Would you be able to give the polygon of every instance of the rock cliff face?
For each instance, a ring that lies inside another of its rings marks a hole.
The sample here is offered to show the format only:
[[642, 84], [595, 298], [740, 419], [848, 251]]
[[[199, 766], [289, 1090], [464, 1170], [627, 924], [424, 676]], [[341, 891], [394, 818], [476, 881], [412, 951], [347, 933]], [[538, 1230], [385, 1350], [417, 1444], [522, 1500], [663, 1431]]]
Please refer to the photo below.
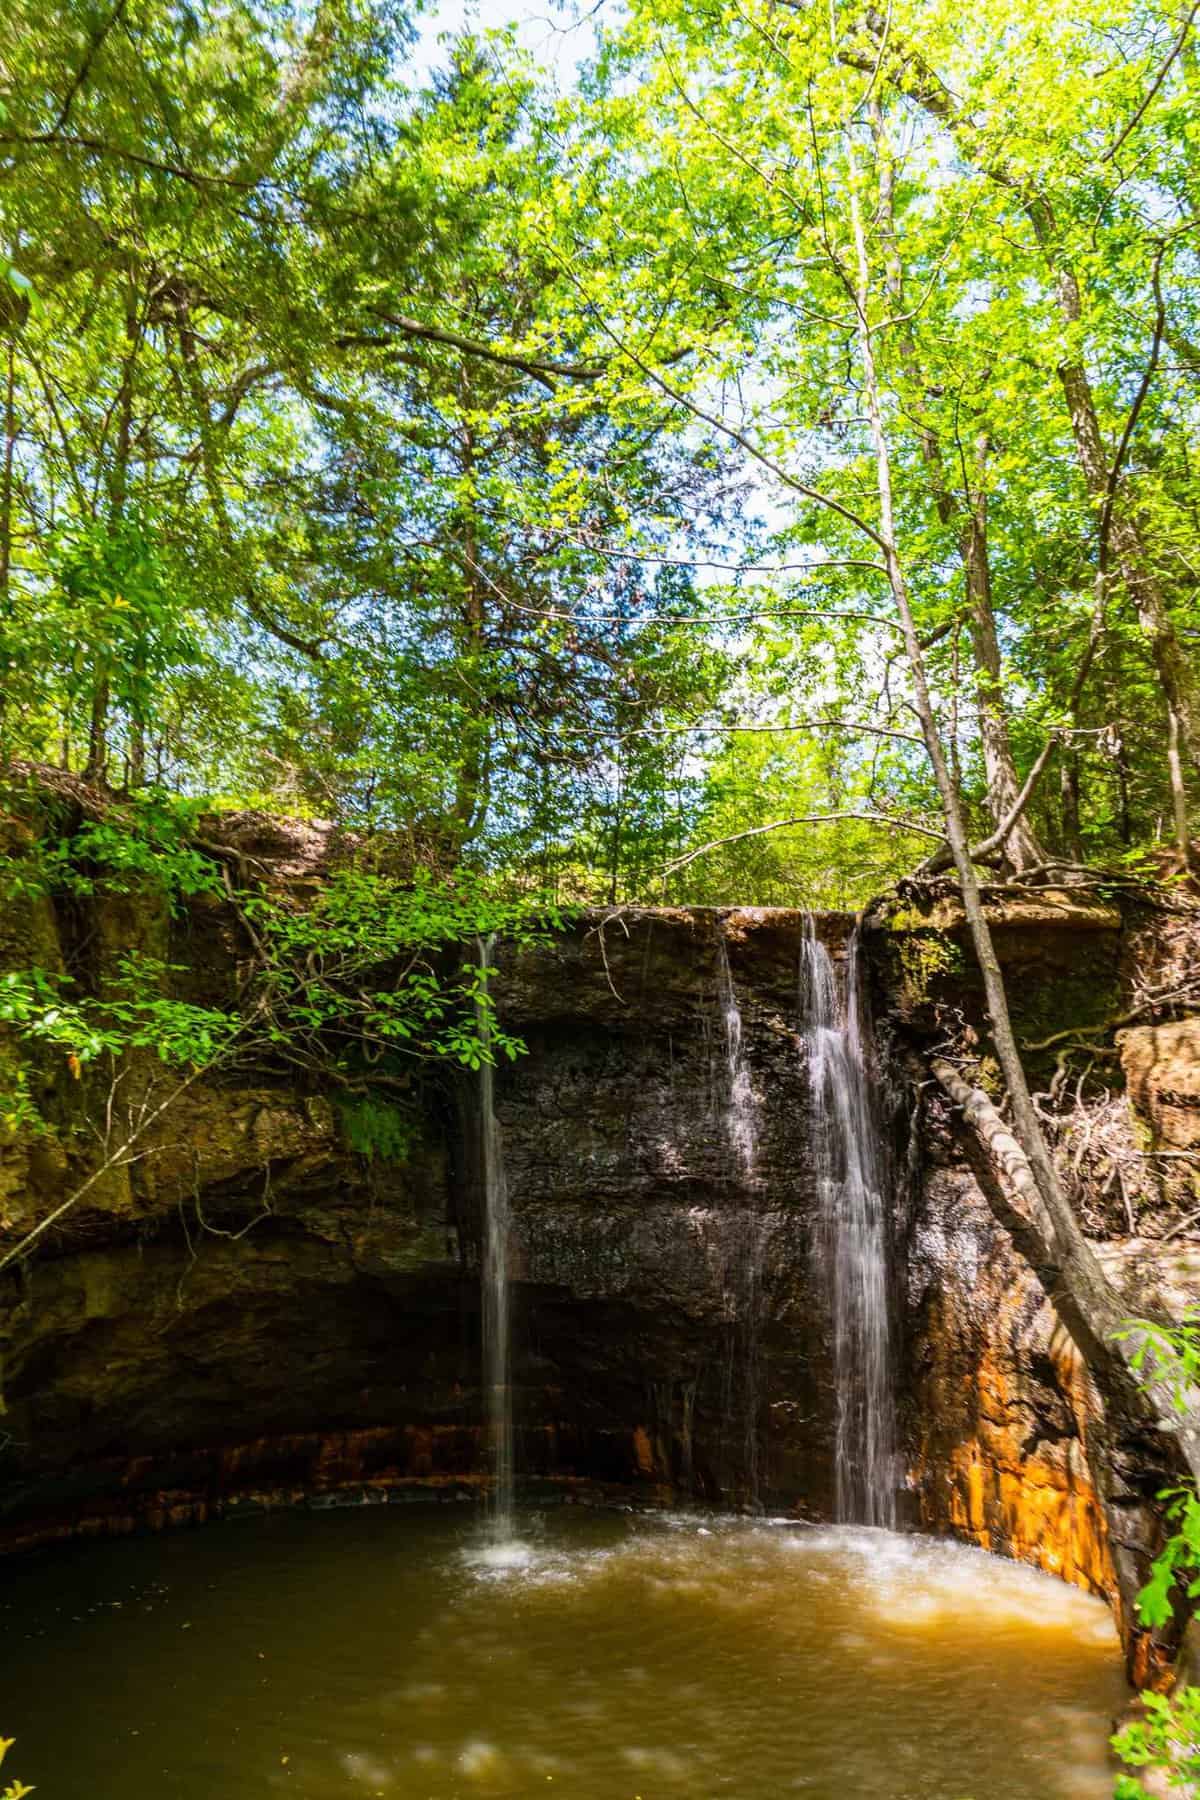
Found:
[[[1137, 1408], [1106, 1403], [1050, 1291], [1053, 1281], [1034, 1272], [1018, 1223], [986, 1194], [946, 1101], [924, 1089], [913, 1121], [915, 1177], [907, 1207], [898, 1211], [895, 1250], [903, 1284], [904, 1360], [898, 1379], [912, 1501], [920, 1524], [1031, 1563], [1110, 1598], [1124, 1634], [1132, 1673], [1139, 1682], [1151, 1679], [1170, 1650], [1137, 1630], [1133, 1602], [1160, 1539], [1159, 1491], [1179, 1473], [1169, 1446]], [[990, 909], [1016, 1027], [1037, 1085], [1061, 1097], [1068, 1069], [1076, 1102], [1056, 1119], [1057, 1155], [1070, 1173], [1099, 1261], [1134, 1315], [1177, 1319], [1200, 1296], [1200, 1253], [1189, 1208], [1179, 1230], [1179, 1176], [1150, 1175], [1148, 1116], [1161, 1089], [1169, 1049], [1186, 1059], [1187, 1027], [1130, 1032], [1143, 1084], [1112, 1092], [1112, 1076], [1087, 1084], [1104, 1052], [1101, 1025], [1191, 978], [1198, 949], [1195, 927], [1150, 919], [1141, 911], [1048, 896], [1034, 904]], [[986, 1021], [959, 908], [946, 900], [880, 913], [874, 940], [877, 1001], [886, 1056], [909, 1071], [911, 1093], [921, 1080], [920, 1050], [951, 1031], [973, 1044], [986, 1043]]]
[[[796, 996], [801, 914], [750, 909], [643, 912], [581, 921], [544, 948], [500, 957], [497, 1007], [528, 1053], [497, 1076], [497, 1100], [516, 1235], [514, 1372], [519, 1464], [534, 1492], [597, 1487], [829, 1515], [834, 1408], [828, 1293], [818, 1259], [809, 1090]], [[78, 1530], [120, 1530], [301, 1496], [469, 1493], [483, 1467], [479, 1373], [477, 1097], [467, 1080], [429, 1087], [420, 1100], [421, 1127], [403, 1164], [370, 1163], [351, 1151], [330, 1098], [277, 1086], [196, 1085], [169, 1116], [154, 1152], [120, 1173], [24, 1271], [0, 1276], [0, 1545], [13, 1547]], [[1104, 1407], [1042, 1287], [976, 1184], [945, 1115], [919, 1111], [916, 1054], [948, 1000], [971, 1014], [972, 980], [952, 953], [954, 919], [889, 918], [867, 934], [881, 1038], [880, 1125], [892, 1151], [896, 1372], [908, 1517], [1026, 1559], [1121, 1600], [1145, 1559], [1163, 1460], [1149, 1439], [1139, 1460], [1107, 1430]], [[1125, 930], [1112, 909], [1007, 924], [1000, 942], [1032, 1037], [1065, 1017], [1101, 1018], [1121, 991]], [[192, 994], [219, 994], [235, 976], [234, 928], [219, 906], [205, 905], [175, 925], [171, 954]], [[0, 1165], [0, 1234], [15, 1234], [63, 1185], [66, 1153], [35, 1141]], [[751, 1173], [734, 1145], [717, 957], [723, 939], [740, 1014], [756, 1145]], [[1163, 1289], [1166, 1261], [1135, 1241], [1121, 1248], [1132, 1298]], [[1168, 1257], [1176, 1302], [1200, 1273], [1196, 1239], [1177, 1236]], [[61, 918], [38, 921], [42, 950], [69, 957]], [[836, 959], [844, 956], [849, 921], [831, 916], [818, 925]], [[1113, 1543], [1113, 1496], [1128, 1501], [1126, 1542]], [[98, 937], [117, 938], [130, 922], [106, 921]]]
[[[351, 1485], [378, 1492], [427, 1482], [469, 1486], [480, 1474], [477, 1112], [471, 1084], [426, 1095], [424, 1135], [402, 1166], [366, 1165], [343, 1144], [335, 1109], [322, 1096], [198, 1086], [174, 1109], [159, 1147], [75, 1218], [71, 1233], [8, 1282], [4, 1316], [2, 1541], [19, 1544], [85, 1523], [116, 1528], [141, 1518], [191, 1517], [259, 1495]], [[729, 914], [721, 925], [743, 1017], [759, 1148], [750, 1184], [730, 1148], [725, 1050], [717, 992], [717, 917], [711, 913], [641, 914], [604, 930], [586, 924], [501, 970], [496, 990], [500, 1015], [529, 1048], [496, 1082], [516, 1238], [515, 1380], [521, 1468], [533, 1479], [633, 1484], [651, 1495], [680, 1490], [713, 1500], [746, 1500], [748, 1434], [763, 1444], [759, 1497], [820, 1517], [829, 1510], [832, 1401], [827, 1310], [812, 1260], [813, 1170], [804, 1150], [809, 1096], [796, 1030], [799, 914]], [[49, 1197], [24, 1187], [5, 1219], [15, 1228]], [[204, 928], [206, 979], [220, 962], [218, 937]], [[835, 946], [844, 922], [827, 922]]]

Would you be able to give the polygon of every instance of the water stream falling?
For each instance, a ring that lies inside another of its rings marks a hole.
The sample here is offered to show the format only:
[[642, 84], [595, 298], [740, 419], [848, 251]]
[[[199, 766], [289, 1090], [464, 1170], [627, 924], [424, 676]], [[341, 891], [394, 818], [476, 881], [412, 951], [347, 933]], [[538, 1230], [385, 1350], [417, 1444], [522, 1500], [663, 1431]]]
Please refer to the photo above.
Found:
[[838, 1521], [895, 1527], [894, 1425], [887, 1274], [887, 1218], [880, 1141], [871, 1103], [862, 1021], [857, 930], [848, 944], [844, 1005], [840, 1002], [835, 967], [810, 918], [801, 949], [800, 1012], [808, 1047], [819, 1204], [833, 1318], [834, 1371], [837, 1401], [835, 1457], [836, 1503]]
[[718, 997], [721, 1014], [726, 1065], [725, 1128], [739, 1176], [747, 1186], [753, 1186], [756, 1176], [757, 1142], [756, 1105], [743, 1047], [743, 1022], [735, 991], [725, 935], [720, 931], [717, 942]]
[[[488, 1410], [488, 1432], [492, 1474], [489, 1528], [493, 1545], [504, 1546], [514, 1542], [514, 1437], [511, 1384], [510, 1253], [511, 1222], [501, 1134], [494, 1107], [494, 1065], [486, 1059], [480, 1069], [481, 1159], [483, 1202], [482, 1272], [483, 1368]], [[494, 935], [478, 939], [478, 961], [484, 990], [493, 964]], [[482, 997], [476, 1001], [476, 1022], [482, 1044], [490, 1046], [493, 1015]]]
[[731, 1316], [731, 1351], [727, 1374], [727, 1414], [734, 1420], [742, 1438], [743, 1501], [753, 1511], [760, 1511], [759, 1390], [760, 1362], [761, 1292], [766, 1224], [761, 1212], [758, 1171], [758, 1110], [743, 1044], [743, 1021], [734, 986], [725, 935], [718, 926], [717, 951], [717, 983], [724, 1055], [722, 1116], [735, 1179], [744, 1191], [745, 1205], [736, 1215], [726, 1277], [726, 1303]]

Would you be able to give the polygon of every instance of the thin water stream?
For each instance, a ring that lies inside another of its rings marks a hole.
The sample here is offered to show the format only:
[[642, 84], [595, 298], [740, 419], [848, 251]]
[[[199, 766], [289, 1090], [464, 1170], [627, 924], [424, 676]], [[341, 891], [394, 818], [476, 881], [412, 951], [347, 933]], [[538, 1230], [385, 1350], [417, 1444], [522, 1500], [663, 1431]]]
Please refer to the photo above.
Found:
[[848, 941], [843, 1000], [833, 962], [810, 917], [801, 952], [800, 1011], [807, 1043], [814, 1126], [814, 1149], [822, 1236], [821, 1257], [827, 1277], [832, 1316], [836, 1410], [835, 1470], [838, 1520], [892, 1528], [896, 1521], [894, 1426], [888, 1286], [887, 1210], [878, 1126], [872, 1108], [863, 1025], [857, 932]]
[[[493, 1063], [485, 1060], [481, 1065], [479, 1094], [483, 1207], [482, 1266], [483, 1357], [491, 1464], [490, 1525], [494, 1545], [502, 1547], [513, 1541], [515, 1465], [511, 1378], [511, 1309], [510, 1264], [511, 1221], [501, 1133], [495, 1112]], [[494, 936], [478, 939], [478, 958], [484, 986], [493, 967]], [[485, 1047], [491, 1043], [491, 1012], [482, 1002], [477, 1003], [477, 1031]]]
[[4, 1772], [37, 1783], [37, 1800], [521, 1800], [540, 1794], [590, 1800], [1108, 1800], [1105, 1735], [1126, 1694], [1112, 1622], [1103, 1604], [1044, 1576], [973, 1550], [874, 1530], [775, 1526], [739, 1519], [594, 1513], [577, 1506], [518, 1523], [527, 1545], [520, 1565], [497, 1568], [477, 1558], [478, 1529], [469, 1509], [448, 1506], [276, 1515], [150, 1538], [71, 1546], [6, 1565], [0, 1599], [2, 1729], [18, 1741]]
[[718, 1003], [721, 1016], [725, 1069], [725, 1088], [723, 1107], [726, 1130], [737, 1173], [744, 1187], [753, 1188], [757, 1181], [757, 1109], [749, 1069], [743, 1047], [743, 1020], [734, 985], [725, 935], [719, 929], [717, 940]]
[[723, 1066], [719, 1106], [740, 1202], [723, 1222], [728, 1258], [725, 1274], [725, 1301], [731, 1330], [726, 1375], [726, 1416], [730, 1434], [741, 1450], [742, 1503], [753, 1512], [761, 1507], [760, 1400], [761, 1329], [764, 1304], [762, 1284], [766, 1229], [758, 1166], [759, 1111], [744, 1046], [744, 1028], [724, 933], [717, 927], [717, 996], [721, 1027]]

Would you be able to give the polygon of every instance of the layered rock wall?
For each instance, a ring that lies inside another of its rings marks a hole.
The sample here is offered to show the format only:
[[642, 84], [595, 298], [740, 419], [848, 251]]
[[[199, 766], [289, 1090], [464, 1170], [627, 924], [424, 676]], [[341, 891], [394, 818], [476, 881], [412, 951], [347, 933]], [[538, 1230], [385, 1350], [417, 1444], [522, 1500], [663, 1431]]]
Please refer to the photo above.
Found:
[[[276, 1081], [195, 1084], [169, 1115], [151, 1153], [99, 1188], [30, 1264], [0, 1277], [0, 1545], [21, 1545], [79, 1529], [116, 1530], [308, 1495], [469, 1494], [485, 1467], [479, 1370], [477, 1097], [469, 1080], [414, 1088], [415, 1133], [401, 1164], [354, 1154], [332, 1096]], [[516, 1240], [514, 1378], [520, 1464], [533, 1491], [599, 1489], [829, 1515], [834, 1405], [828, 1290], [820, 1262], [808, 1083], [796, 990], [803, 915], [778, 909], [693, 910], [583, 919], [542, 948], [502, 956], [495, 994], [502, 1020], [528, 1047], [496, 1082]], [[880, 1126], [892, 1150], [894, 1344], [909, 1520], [1023, 1558], [1126, 1603], [1153, 1543], [1162, 1446], [1117, 1436], [1059, 1312], [970, 1171], [949, 1114], [923, 1102], [920, 1053], [953, 1014], [982, 1040], [984, 1020], [951, 901], [941, 911], [875, 917], [866, 936], [881, 1037]], [[1128, 933], [1118, 909], [1043, 902], [1028, 918], [1010, 909], [995, 922], [1023, 1037], [1035, 1044], [1072, 1017], [1086, 1027], [1120, 1009]], [[40, 1097], [64, 1129], [12, 1145], [0, 1170], [0, 1241], [11, 1241], [61, 1193], [79, 1152], [68, 1129], [70, 1076], [44, 1069]], [[205, 901], [169, 926], [168, 953], [190, 998], [222, 999], [237, 978], [237, 928], [223, 907]], [[722, 939], [741, 1013], [756, 1149], [749, 1176], [731, 1140], [718, 959]], [[43, 909], [22, 931], [49, 958], [109, 957], [135, 927], [127, 917], [66, 918]], [[1123, 1243], [1119, 1273], [1132, 1300], [1162, 1298], [1163, 1253]], [[1149, 1106], [1177, 1114], [1183, 1087], [1155, 1100], [1159, 1050], [1136, 1041]], [[1173, 1240], [1170, 1277], [1186, 1298], [1200, 1253], [1186, 1234]], [[835, 957], [844, 955], [850, 921], [819, 922]]]

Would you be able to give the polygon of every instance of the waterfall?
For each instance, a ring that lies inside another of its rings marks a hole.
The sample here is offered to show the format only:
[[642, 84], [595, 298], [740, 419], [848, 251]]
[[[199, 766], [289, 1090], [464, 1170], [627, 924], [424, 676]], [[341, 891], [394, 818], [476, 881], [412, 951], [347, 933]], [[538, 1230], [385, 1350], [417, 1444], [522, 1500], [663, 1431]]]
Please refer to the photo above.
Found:
[[477, 940], [481, 994], [476, 1001], [476, 1026], [486, 1054], [480, 1070], [481, 1156], [483, 1203], [482, 1276], [483, 1330], [483, 1369], [488, 1409], [488, 1431], [492, 1470], [490, 1535], [496, 1545], [508, 1544], [514, 1537], [514, 1438], [511, 1387], [511, 1342], [509, 1265], [511, 1225], [501, 1134], [494, 1107], [494, 1064], [490, 1061], [491, 1011], [483, 998], [492, 966], [493, 935]]
[[761, 1284], [764, 1249], [764, 1222], [758, 1204], [758, 1111], [743, 1046], [743, 1020], [736, 996], [725, 937], [718, 924], [717, 978], [724, 1056], [722, 1108], [724, 1131], [733, 1163], [733, 1173], [747, 1200], [736, 1220], [726, 1275], [725, 1303], [731, 1326], [730, 1358], [726, 1373], [726, 1415], [741, 1426], [744, 1499], [751, 1510], [760, 1510], [759, 1405]]
[[857, 928], [849, 939], [844, 1006], [840, 1004], [835, 968], [810, 916], [802, 946], [800, 1008], [808, 1052], [823, 1257], [830, 1281], [837, 1411], [835, 1452], [836, 1504], [838, 1520], [888, 1527], [895, 1526], [894, 1434], [887, 1271], [887, 1224], [881, 1146], [871, 1103], [862, 1021]]
[[719, 932], [717, 964], [719, 1005], [721, 1013], [726, 1065], [725, 1128], [738, 1173], [744, 1184], [751, 1187], [755, 1184], [757, 1152], [757, 1122], [755, 1101], [743, 1049], [743, 1023], [734, 988], [726, 941], [723, 932]]

